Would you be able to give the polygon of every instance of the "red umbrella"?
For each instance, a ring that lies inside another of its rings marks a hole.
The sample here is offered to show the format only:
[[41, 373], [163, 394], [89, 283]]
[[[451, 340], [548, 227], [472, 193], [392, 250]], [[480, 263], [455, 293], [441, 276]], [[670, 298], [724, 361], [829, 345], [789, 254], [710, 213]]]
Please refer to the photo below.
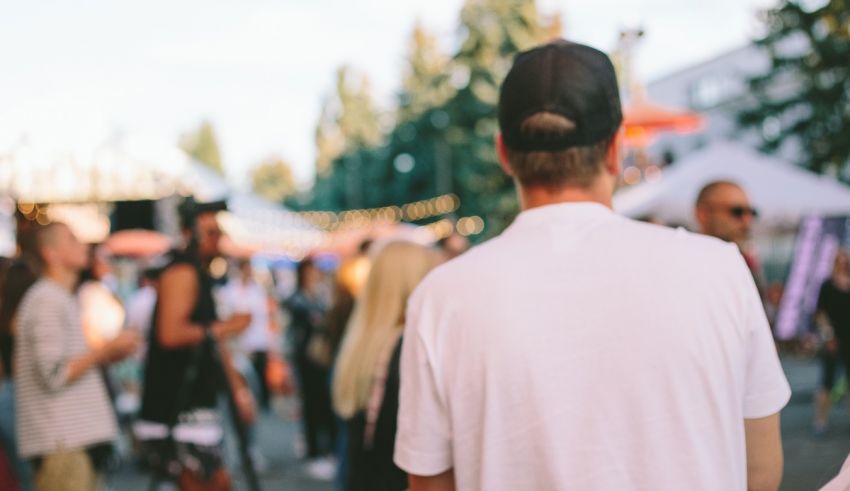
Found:
[[153, 256], [167, 252], [170, 248], [172, 244], [171, 239], [166, 235], [155, 231], [138, 229], [120, 231], [113, 234], [106, 240], [105, 245], [108, 250], [114, 255], [118, 256], [141, 257], [148, 257]]
[[702, 128], [703, 117], [696, 113], [678, 110], [654, 104], [639, 96], [624, 108], [624, 125], [625, 144], [630, 147], [642, 148], [648, 145], [653, 137], [662, 132], [671, 131], [682, 133], [694, 132]]

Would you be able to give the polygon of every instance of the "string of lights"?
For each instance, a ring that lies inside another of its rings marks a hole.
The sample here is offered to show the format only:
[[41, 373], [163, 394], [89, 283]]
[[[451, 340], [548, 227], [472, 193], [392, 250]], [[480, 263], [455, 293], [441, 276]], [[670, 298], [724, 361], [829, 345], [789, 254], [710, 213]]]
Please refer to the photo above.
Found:
[[403, 221], [418, 221], [445, 215], [455, 212], [459, 209], [460, 201], [455, 194], [446, 194], [432, 198], [409, 203], [399, 206], [349, 210], [341, 212], [323, 211], [309, 211], [296, 213], [296, 215], [322, 230], [331, 232], [333, 231], [364, 227], [374, 222], [384, 222], [395, 223]]

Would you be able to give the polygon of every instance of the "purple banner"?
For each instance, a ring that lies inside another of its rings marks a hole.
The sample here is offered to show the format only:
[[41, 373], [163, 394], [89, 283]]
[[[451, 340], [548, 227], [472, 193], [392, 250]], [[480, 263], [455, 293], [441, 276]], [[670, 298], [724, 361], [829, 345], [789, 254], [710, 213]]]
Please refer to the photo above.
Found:
[[811, 329], [821, 284], [830, 276], [836, 253], [841, 247], [846, 247], [850, 239], [850, 217], [828, 218], [810, 217], [803, 222], [798, 235], [793, 262], [777, 317], [775, 332], [778, 339], [785, 340], [793, 339], [807, 332]]

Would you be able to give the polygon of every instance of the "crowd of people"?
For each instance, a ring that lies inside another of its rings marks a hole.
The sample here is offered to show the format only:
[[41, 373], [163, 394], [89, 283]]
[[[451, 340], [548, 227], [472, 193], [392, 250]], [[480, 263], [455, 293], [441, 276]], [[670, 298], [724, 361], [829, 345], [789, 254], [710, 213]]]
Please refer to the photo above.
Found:
[[[83, 245], [68, 226], [57, 222], [21, 233], [19, 257], [5, 265], [0, 291], [0, 475], [13, 476], [2, 488], [29, 491], [94, 491], [114, 458], [113, 447], [123, 429], [155, 481], [172, 483], [183, 491], [233, 489], [224, 443], [230, 421], [244, 439], [248, 464], [262, 469], [264, 460], [252, 432], [283, 388], [274, 371], [286, 359], [298, 394], [307, 472], [349, 491], [628, 489], [778, 489], [783, 467], [779, 414], [791, 396], [766, 316], [757, 263], [746, 246], [757, 214], [741, 185], [724, 180], [707, 185], [696, 200], [694, 211], [701, 234], [626, 219], [611, 212], [612, 196], [620, 176], [618, 136], [622, 118], [614, 67], [602, 52], [559, 40], [520, 54], [505, 80], [500, 97], [497, 148], [504, 171], [515, 180], [523, 212], [503, 234], [467, 252], [468, 242], [457, 234], [430, 246], [404, 241], [364, 242], [357, 254], [342, 260], [331, 275], [310, 257], [297, 264], [293, 291], [279, 299], [259, 280], [249, 259], [233, 259], [231, 279], [224, 283], [212, 277], [209, 266], [222, 254], [218, 213], [224, 205], [189, 203], [181, 208], [184, 244], [141, 272], [138, 289], [124, 305], [110, 282], [108, 249]], [[814, 430], [825, 431], [837, 364], [850, 365], [850, 260], [840, 252], [818, 305], [824, 375]], [[623, 243], [642, 256], [638, 263], [620, 253]]]

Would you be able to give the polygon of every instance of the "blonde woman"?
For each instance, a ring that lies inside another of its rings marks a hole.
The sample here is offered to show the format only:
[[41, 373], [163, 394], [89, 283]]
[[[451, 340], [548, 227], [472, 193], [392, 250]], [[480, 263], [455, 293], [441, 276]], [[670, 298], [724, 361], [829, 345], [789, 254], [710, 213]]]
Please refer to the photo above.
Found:
[[398, 404], [400, 347], [408, 297], [429, 271], [437, 264], [438, 258], [435, 252], [422, 246], [407, 242], [394, 242], [384, 247], [375, 258], [369, 277], [356, 305], [343, 342], [334, 374], [333, 400], [336, 413], [347, 421], [349, 466], [347, 484], [348, 491], [391, 491], [407, 489], [407, 475], [394, 465], [392, 458], [394, 445]]

